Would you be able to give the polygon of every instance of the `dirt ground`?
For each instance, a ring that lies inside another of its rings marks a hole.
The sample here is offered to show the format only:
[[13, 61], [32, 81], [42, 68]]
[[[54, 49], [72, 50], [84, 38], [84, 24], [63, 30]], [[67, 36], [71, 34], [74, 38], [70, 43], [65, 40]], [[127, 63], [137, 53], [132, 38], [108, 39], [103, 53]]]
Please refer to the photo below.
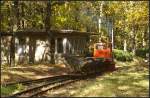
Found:
[[69, 69], [64, 66], [66, 65], [37, 65], [31, 66], [27, 65], [29, 66], [13, 67], [9, 68], [1, 69], [1, 84], [10, 82], [14, 82], [27, 80], [36, 79], [43, 78], [51, 76], [62, 75], [70, 73], [70, 70]]

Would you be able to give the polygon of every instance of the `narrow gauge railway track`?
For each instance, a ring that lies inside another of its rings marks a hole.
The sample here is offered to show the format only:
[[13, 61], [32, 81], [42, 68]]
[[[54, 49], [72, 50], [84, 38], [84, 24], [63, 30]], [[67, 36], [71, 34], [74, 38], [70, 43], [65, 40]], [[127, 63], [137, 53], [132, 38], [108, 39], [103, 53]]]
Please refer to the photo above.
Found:
[[15, 94], [9, 97], [32, 97], [40, 94], [41, 93], [48, 91], [47, 90], [55, 88], [65, 84], [69, 81], [70, 82], [74, 80], [66, 79], [62, 79], [60, 80], [53, 81], [51, 82], [47, 82], [46, 84], [38, 86], [33, 87], [23, 91]]
[[[79, 79], [79, 77], [83, 76], [81, 75], [60, 75], [62, 76], [57, 76], [46, 79], [46, 81], [43, 80], [42, 82], [41, 79], [39, 83], [39, 80], [35, 82], [35, 79], [33, 82], [35, 83], [32, 83], [32, 81], [27, 81], [27, 83], [29, 86], [28, 86], [29, 88], [20, 92], [16, 93], [9, 97], [21, 96], [25, 97], [24, 96], [30, 97], [42, 92], [44, 92], [44, 91], [52, 88], [56, 88], [54, 87], [50, 87], [56, 84], [59, 84], [55, 87], [60, 87], [60, 85], [63, 85], [67, 83], [65, 82], [70, 83], [66, 81], [72, 81], [72, 82], [77, 79]], [[34, 85], [37, 84], [39, 85]], [[30, 82], [30, 85], [29, 84]]]
[[65, 85], [69, 84], [70, 83], [74, 83], [72, 82], [78, 81], [84, 79], [95, 77], [98, 75], [101, 75], [99, 74], [88, 74], [84, 75], [69, 75], [64, 78], [61, 77], [57, 78], [56, 78], [52, 80], [46, 81], [48, 82], [41, 85], [36, 86], [20, 92], [12, 95], [12, 96], [9, 97], [34, 97], [40, 95], [49, 90], [56, 89]]
[[75, 76], [75, 77], [78, 75], [57, 75], [59, 76], [55, 76], [51, 77], [53, 76], [49, 77], [43, 78], [33, 80], [29, 80], [16, 82], [4, 83], [0, 85], [4, 86], [8, 86], [17, 84], [30, 85], [32, 83], [37, 83], [42, 82], [46, 81], [44, 82], [49, 81], [51, 81], [57, 79], [63, 78], [67, 78]]
[[47, 91], [49, 90], [53, 90], [64, 86], [71, 83], [78, 81], [80, 79], [76, 79], [74, 80], [70, 80], [62, 82], [64, 83], [59, 83], [51, 87], [47, 87], [47, 88], [40, 91], [36, 93], [32, 94], [33, 95], [29, 97], [35, 97], [36, 96], [40, 97], [44, 95], [41, 94], [43, 94]]

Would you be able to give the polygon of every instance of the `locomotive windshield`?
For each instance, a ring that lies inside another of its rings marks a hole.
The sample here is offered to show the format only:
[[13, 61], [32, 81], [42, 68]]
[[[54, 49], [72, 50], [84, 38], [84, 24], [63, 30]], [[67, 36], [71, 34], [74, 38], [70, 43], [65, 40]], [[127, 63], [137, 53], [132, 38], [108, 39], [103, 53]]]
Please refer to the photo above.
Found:
[[104, 47], [103, 44], [96, 44], [96, 48], [97, 50], [101, 50], [105, 48]]

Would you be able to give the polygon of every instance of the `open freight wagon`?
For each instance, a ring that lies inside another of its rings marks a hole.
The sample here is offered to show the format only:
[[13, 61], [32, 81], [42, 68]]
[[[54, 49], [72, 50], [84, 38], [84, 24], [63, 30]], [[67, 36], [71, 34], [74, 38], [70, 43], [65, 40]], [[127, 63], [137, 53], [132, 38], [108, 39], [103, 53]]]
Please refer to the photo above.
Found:
[[68, 63], [73, 66], [75, 72], [90, 73], [100, 72], [107, 71], [114, 71], [115, 69], [115, 63], [113, 57], [112, 47], [112, 43], [108, 42], [105, 42], [101, 41], [93, 44], [94, 48], [93, 46], [92, 53], [90, 55], [86, 55], [85, 57], [78, 56], [74, 56], [66, 55], [64, 56], [67, 62]]

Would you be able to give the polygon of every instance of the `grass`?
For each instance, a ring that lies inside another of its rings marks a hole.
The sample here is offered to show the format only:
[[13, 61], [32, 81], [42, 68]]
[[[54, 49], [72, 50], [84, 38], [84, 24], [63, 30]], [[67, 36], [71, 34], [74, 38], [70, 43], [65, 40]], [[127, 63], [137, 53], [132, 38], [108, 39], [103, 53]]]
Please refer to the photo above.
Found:
[[24, 86], [20, 84], [16, 84], [16, 85], [5, 86], [1, 86], [1, 96], [8, 96], [14, 93], [22, 91], [22, 90], [26, 88]]
[[[46, 96], [55, 97], [65, 97], [63, 96], [72, 97], [89, 97], [87, 96], [94, 97], [133, 97], [131, 96], [138, 97], [144, 97], [142, 96], [148, 97], [149, 95], [149, 76], [148, 67], [144, 65], [144, 64], [141, 58], [137, 58], [133, 60], [135, 61], [129, 62], [122, 62], [116, 61], [116, 65], [118, 69], [118, 70], [111, 73], [106, 73], [101, 76], [98, 76], [98, 77], [85, 80], [82, 80], [75, 83], [71, 84], [59, 89], [50, 91], [47, 92]], [[10, 86], [7, 87], [1, 86], [1, 96], [7, 96], [25, 89], [25, 86], [24, 86], [20, 84], [16, 85]], [[24, 73], [23, 76], [24, 75], [31, 75], [29, 74], [25, 74], [24, 72], [25, 70], [25, 68], [22, 73]], [[21, 73], [18, 73], [19, 76]], [[29, 69], [27, 70], [28, 72], [29, 70]]]
[[67, 87], [62, 88], [52, 91], [47, 92], [47, 96], [58, 97], [62, 97], [66, 96], [73, 97], [100, 97], [140, 97], [148, 97], [149, 95], [149, 77], [148, 68], [145, 67], [141, 65], [136, 60], [133, 62], [118, 62], [117, 60], [117, 64], [118, 70], [114, 72], [110, 73], [106, 73], [103, 75], [92, 79], [84, 80], [80, 81], [70, 85], [65, 86]]

